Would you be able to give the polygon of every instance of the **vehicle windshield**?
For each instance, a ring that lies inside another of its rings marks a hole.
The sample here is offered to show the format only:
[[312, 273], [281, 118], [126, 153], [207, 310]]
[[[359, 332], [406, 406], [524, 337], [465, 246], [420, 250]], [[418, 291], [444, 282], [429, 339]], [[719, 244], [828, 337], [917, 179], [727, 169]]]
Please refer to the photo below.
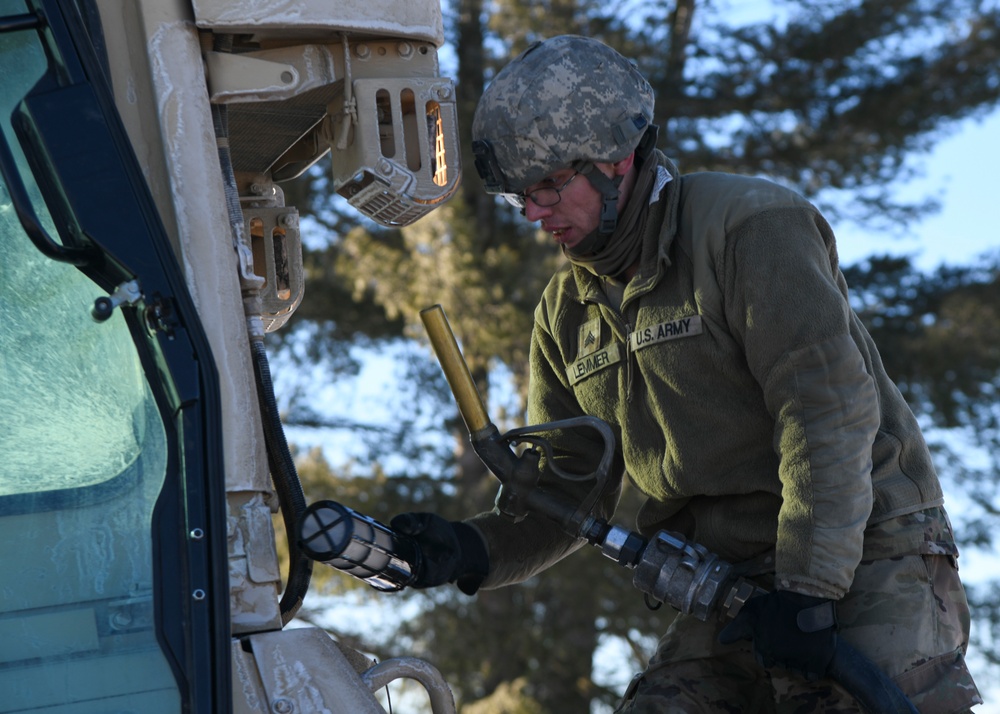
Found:
[[0, 237], [4, 258], [0, 272], [0, 410], [5, 424], [0, 433], [0, 497], [96, 485], [124, 471], [136, 460], [145, 442], [164, 438], [151, 432], [145, 418], [148, 389], [127, 328], [120, 313], [100, 325], [90, 318], [89, 309], [101, 290], [74, 267], [48, 260], [28, 241], [5, 194], [0, 199]]
[[[131, 338], [120, 315], [101, 325], [90, 318], [89, 307], [102, 291], [76, 268], [45, 258], [25, 236], [5, 187], [0, 197], [0, 241], [4, 242], [0, 276], [0, 412], [5, 422], [0, 434], [0, 496], [94, 485], [124, 471], [136, 458], [146, 434], [143, 419], [147, 389]], [[0, 102], [0, 113], [5, 119], [5, 133], [39, 217], [51, 235], [57, 235], [7, 122], [18, 99], [29, 90], [47, 66], [44, 54], [34, 32], [0, 34], [0, 51], [5, 69]]]

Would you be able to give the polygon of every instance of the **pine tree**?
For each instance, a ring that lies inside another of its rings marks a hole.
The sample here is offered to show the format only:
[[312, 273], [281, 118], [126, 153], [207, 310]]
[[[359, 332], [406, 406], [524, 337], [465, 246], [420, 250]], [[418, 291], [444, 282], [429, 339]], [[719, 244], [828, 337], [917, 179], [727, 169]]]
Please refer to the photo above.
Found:
[[[566, 32], [595, 36], [634, 58], [656, 89], [660, 147], [686, 172], [710, 169], [764, 175], [800, 190], [832, 216], [857, 218], [873, 228], [899, 230], [935, 207], [932, 201], [903, 204], [892, 194], [891, 184], [919, 169], [919, 158], [958, 121], [995, 109], [1000, 93], [1000, 9], [974, 0], [894, 0], [774, 2], [774, 16], [752, 24], [733, 25], [726, 5], [706, 0], [520, 1], [457, 0], [445, 9], [456, 57], [464, 182], [453, 202], [407, 229], [385, 230], [364, 222], [351, 226], [316, 178], [298, 202], [329, 232], [326, 247], [309, 252], [307, 299], [287, 331], [282, 355], [303, 364], [323, 358], [333, 374], [357, 369], [348, 346], [424, 339], [417, 313], [433, 303], [443, 304], [484, 399], [507, 408], [491, 414], [503, 429], [522, 420], [531, 314], [543, 285], [561, 258], [553, 247], [509, 207], [482, 192], [469, 149], [472, 112], [485, 84], [508, 59], [537, 39]], [[606, 692], [592, 680], [593, 653], [609, 635], [629, 643], [636, 656], [625, 668], [641, 668], [651, 638], [665, 630], [670, 613], [647, 611], [622, 573], [595, 553], [582, 552], [525, 584], [465, 598], [449, 588], [415, 594], [433, 606], [399, 633], [403, 642], [438, 665], [454, 685], [464, 712], [488, 711], [488, 702], [527, 714], [587, 711], [589, 701], [611, 702], [620, 691]], [[1000, 474], [996, 398], [999, 385], [997, 265], [982, 265], [921, 276], [906, 261], [875, 259], [848, 271], [860, 313], [875, 337], [889, 370], [918, 414], [939, 428], [964, 428], [993, 461], [971, 466], [936, 443], [939, 471], [978, 505], [978, 513], [956, 524], [969, 544], [988, 545], [998, 520]], [[389, 517], [399, 510], [433, 510], [455, 519], [488, 507], [497, 484], [478, 460], [427, 348], [409, 371], [428, 410], [439, 412], [438, 430], [454, 434], [454, 447], [432, 450], [439, 466], [435, 473], [415, 467], [361, 481], [335, 482], [337, 491], [367, 493], [357, 507]], [[396, 452], [413, 464], [426, 457], [412, 419], [403, 416], [388, 431], [375, 434], [373, 448], [383, 462]], [[995, 662], [1000, 618], [986, 591], [971, 594], [987, 633], [978, 645]], [[307, 400], [309, 385], [290, 390], [289, 422], [322, 426], [324, 419]], [[616, 520], [630, 526], [627, 507]]]

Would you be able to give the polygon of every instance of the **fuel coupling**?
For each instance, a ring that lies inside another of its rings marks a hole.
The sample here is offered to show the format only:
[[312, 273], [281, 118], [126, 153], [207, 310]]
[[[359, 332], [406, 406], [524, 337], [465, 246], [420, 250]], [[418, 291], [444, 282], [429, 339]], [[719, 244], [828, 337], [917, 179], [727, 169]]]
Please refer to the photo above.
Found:
[[660, 531], [650, 540], [619, 526], [608, 526], [596, 520], [590, 527], [588, 541], [599, 547], [605, 556], [634, 571], [633, 586], [657, 601], [665, 603], [681, 612], [705, 621], [721, 612], [733, 618], [749, 597], [764, 591], [743, 578], [733, 579], [731, 565], [699, 544], [690, 542], [679, 535], [668, 531]]

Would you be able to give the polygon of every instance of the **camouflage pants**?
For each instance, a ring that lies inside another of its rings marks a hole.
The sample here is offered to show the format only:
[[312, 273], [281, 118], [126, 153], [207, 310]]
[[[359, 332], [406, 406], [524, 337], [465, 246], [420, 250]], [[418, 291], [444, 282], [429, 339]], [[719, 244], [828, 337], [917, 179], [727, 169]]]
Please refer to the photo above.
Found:
[[[840, 636], [865, 655], [892, 678], [922, 714], [964, 712], [982, 701], [964, 661], [970, 626], [969, 609], [953, 558], [948, 555], [910, 555], [884, 560], [864, 561], [857, 569], [852, 590], [838, 605]], [[725, 646], [715, 640], [724, 623], [705, 623], [689, 616], [679, 615], [662, 638], [646, 670], [633, 680], [616, 712], [620, 714], [664, 714], [670, 712], [772, 712], [781, 714], [859, 712], [856, 701], [832, 679], [810, 682], [786, 670], [761, 668], [755, 661], [748, 642]]]

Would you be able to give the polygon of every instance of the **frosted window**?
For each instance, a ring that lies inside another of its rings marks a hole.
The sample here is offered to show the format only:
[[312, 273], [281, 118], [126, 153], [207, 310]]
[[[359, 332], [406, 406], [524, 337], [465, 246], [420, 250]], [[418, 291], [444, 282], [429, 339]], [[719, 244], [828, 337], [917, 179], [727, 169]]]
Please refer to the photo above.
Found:
[[[3, 545], [0, 598], [0, 711], [58, 714], [164, 714], [182, 711], [175, 679], [155, 635], [152, 512], [166, 479], [168, 439], [121, 311], [104, 323], [93, 322], [89, 310], [102, 290], [76, 268], [45, 258], [28, 239], [16, 217], [6, 185], [0, 180], [0, 541]], [[9, 124], [11, 111], [47, 68], [36, 31], [0, 33], [0, 127], [13, 153], [36, 211], [51, 236], [57, 235]], [[0, 0], [0, 15], [25, 13], [23, 4]]]

